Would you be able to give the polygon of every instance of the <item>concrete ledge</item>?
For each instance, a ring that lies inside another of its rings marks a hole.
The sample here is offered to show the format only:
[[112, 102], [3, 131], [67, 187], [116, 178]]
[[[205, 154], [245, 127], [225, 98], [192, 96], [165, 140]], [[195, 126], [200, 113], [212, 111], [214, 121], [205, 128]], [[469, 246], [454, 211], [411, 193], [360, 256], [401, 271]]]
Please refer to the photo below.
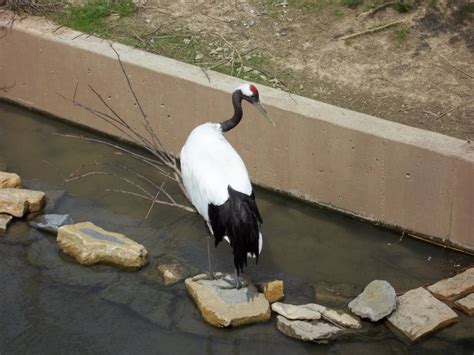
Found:
[[[474, 144], [446, 136], [402, 125], [282, 92], [271, 88], [259, 86], [261, 96], [276, 124], [273, 129], [250, 107], [245, 107], [245, 118], [236, 130], [228, 134], [228, 138], [242, 156], [255, 183], [278, 190], [373, 221], [403, 229], [418, 235], [430, 237], [474, 251]], [[86, 87], [90, 84], [107, 98], [113, 107], [137, 127], [141, 127], [139, 111], [134, 105], [114, 54], [106, 42], [93, 37], [78, 36], [78, 32], [66, 29], [55, 30], [57, 26], [36, 17], [16, 22], [0, 41], [0, 87], [17, 83], [10, 91], [0, 93], [4, 98], [116, 136], [121, 134], [61, 97], [57, 93], [71, 97], [78, 82], [78, 100], [92, 107], [103, 108]], [[213, 72], [208, 72], [209, 80], [199, 68], [118, 44], [113, 45], [119, 52], [142, 104], [167, 147], [178, 154], [191, 128], [206, 121], [220, 121], [230, 116], [232, 111], [230, 93], [242, 82], [238, 79]], [[10, 17], [5, 13], [0, 16], [0, 25], [7, 25]]]

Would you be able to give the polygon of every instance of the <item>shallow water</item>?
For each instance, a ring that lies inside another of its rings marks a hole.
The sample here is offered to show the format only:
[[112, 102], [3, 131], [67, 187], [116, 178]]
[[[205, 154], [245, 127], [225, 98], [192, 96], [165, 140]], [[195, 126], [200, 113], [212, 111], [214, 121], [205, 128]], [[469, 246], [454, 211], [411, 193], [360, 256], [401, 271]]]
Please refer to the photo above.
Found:
[[[0, 239], [0, 354], [23, 353], [78, 353], [82, 354], [161, 353], [193, 354], [198, 353], [262, 353], [285, 354], [289, 353], [346, 354], [415, 353], [472, 354], [474, 349], [474, 319], [460, 315], [459, 322], [413, 345], [393, 335], [381, 324], [375, 327], [368, 324], [370, 338], [348, 337], [327, 345], [307, 344], [286, 337], [277, 331], [274, 318], [266, 323], [231, 329], [216, 329], [203, 323], [193, 304], [187, 296], [183, 284], [165, 287], [148, 279], [146, 273], [151, 263], [138, 272], [129, 272], [105, 265], [89, 267], [80, 266], [59, 251], [53, 237], [31, 229], [24, 220], [16, 220]], [[64, 179], [75, 173], [103, 170], [114, 171], [125, 177], [124, 165], [159, 181], [156, 173], [126, 156], [118, 154], [111, 148], [93, 143], [52, 135], [57, 132], [98, 137], [94, 133], [0, 101], [0, 171], [5, 164], [8, 170], [22, 175], [25, 187], [44, 190], [49, 197], [46, 211], [57, 213], [69, 213], [76, 222], [91, 221], [106, 229], [123, 233], [144, 245], [149, 252], [151, 262], [164, 254], [181, 258], [194, 267], [205, 271], [207, 260], [204, 224], [197, 215], [163, 206], [155, 206], [148, 218], [144, 219], [149, 207], [148, 202], [131, 196], [104, 191], [110, 189], [131, 189], [115, 177], [95, 175], [64, 184]], [[277, 277], [285, 281], [286, 300], [289, 304], [315, 301], [315, 290], [332, 289], [348, 297], [356, 295], [373, 279], [386, 279], [399, 291], [421, 286], [452, 275], [462, 268], [474, 262], [474, 258], [406, 237], [400, 239], [400, 234], [258, 188], [256, 192], [259, 207], [264, 220], [264, 248], [257, 267], [252, 261], [246, 271], [255, 281]], [[212, 252], [216, 270], [232, 271], [231, 247], [224, 243]], [[168, 190], [178, 194], [177, 189], [170, 185]], [[327, 302], [341, 303], [336, 299]]]

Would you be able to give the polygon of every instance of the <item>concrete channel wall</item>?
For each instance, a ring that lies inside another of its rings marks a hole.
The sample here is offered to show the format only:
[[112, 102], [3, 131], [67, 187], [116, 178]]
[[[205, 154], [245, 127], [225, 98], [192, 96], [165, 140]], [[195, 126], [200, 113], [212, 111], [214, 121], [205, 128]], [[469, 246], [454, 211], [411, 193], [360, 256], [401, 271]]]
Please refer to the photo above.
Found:
[[[226, 136], [242, 156], [255, 183], [370, 220], [400, 228], [416, 235], [433, 238], [474, 251], [474, 143], [402, 125], [258, 85], [262, 100], [277, 125], [273, 129], [252, 107], [246, 106], [243, 122]], [[0, 42], [0, 87], [15, 85], [10, 89], [0, 93], [5, 99], [117, 136], [122, 134], [60, 96], [72, 97], [77, 83], [77, 101], [100, 110], [104, 108], [88, 88], [89, 84], [104, 96], [113, 107], [135, 127], [142, 129], [139, 112], [129, 91], [114, 53], [107, 42], [33, 18], [14, 22], [13, 27], [9, 27], [10, 16], [4, 13], [0, 18], [0, 25], [5, 25]], [[124, 63], [131, 81], [153, 125], [167, 148], [177, 155], [192, 127], [207, 121], [221, 121], [232, 114], [230, 93], [241, 83], [240, 79], [212, 72], [204, 73], [200, 68], [114, 43]]]

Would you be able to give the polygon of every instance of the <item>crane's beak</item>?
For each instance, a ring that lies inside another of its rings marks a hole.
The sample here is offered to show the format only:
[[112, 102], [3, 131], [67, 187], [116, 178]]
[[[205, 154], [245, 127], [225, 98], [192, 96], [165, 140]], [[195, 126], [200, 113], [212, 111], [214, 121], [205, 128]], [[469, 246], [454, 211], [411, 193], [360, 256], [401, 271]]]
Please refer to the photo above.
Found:
[[255, 101], [257, 102], [254, 102], [255, 107], [259, 110], [262, 115], [267, 119], [269, 123], [271, 123], [273, 127], [275, 127], [275, 123], [273, 121], [268, 115], [266, 110], [263, 106], [259, 101]]

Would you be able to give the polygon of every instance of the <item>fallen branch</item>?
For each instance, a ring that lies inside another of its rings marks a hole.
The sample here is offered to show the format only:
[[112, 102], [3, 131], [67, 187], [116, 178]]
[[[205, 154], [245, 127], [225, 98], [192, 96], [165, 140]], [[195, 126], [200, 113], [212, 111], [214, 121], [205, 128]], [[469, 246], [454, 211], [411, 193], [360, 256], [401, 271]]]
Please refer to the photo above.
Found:
[[371, 17], [376, 13], [390, 6], [392, 6], [396, 4], [396, 2], [387, 2], [375, 8], [369, 10], [365, 12], [360, 13], [357, 17]]
[[350, 39], [364, 35], [373, 33], [378, 32], [391, 27], [401, 24], [406, 22], [406, 20], [399, 20], [387, 24], [370, 29], [341, 37], [337, 38], [339, 40], [345, 40]]

